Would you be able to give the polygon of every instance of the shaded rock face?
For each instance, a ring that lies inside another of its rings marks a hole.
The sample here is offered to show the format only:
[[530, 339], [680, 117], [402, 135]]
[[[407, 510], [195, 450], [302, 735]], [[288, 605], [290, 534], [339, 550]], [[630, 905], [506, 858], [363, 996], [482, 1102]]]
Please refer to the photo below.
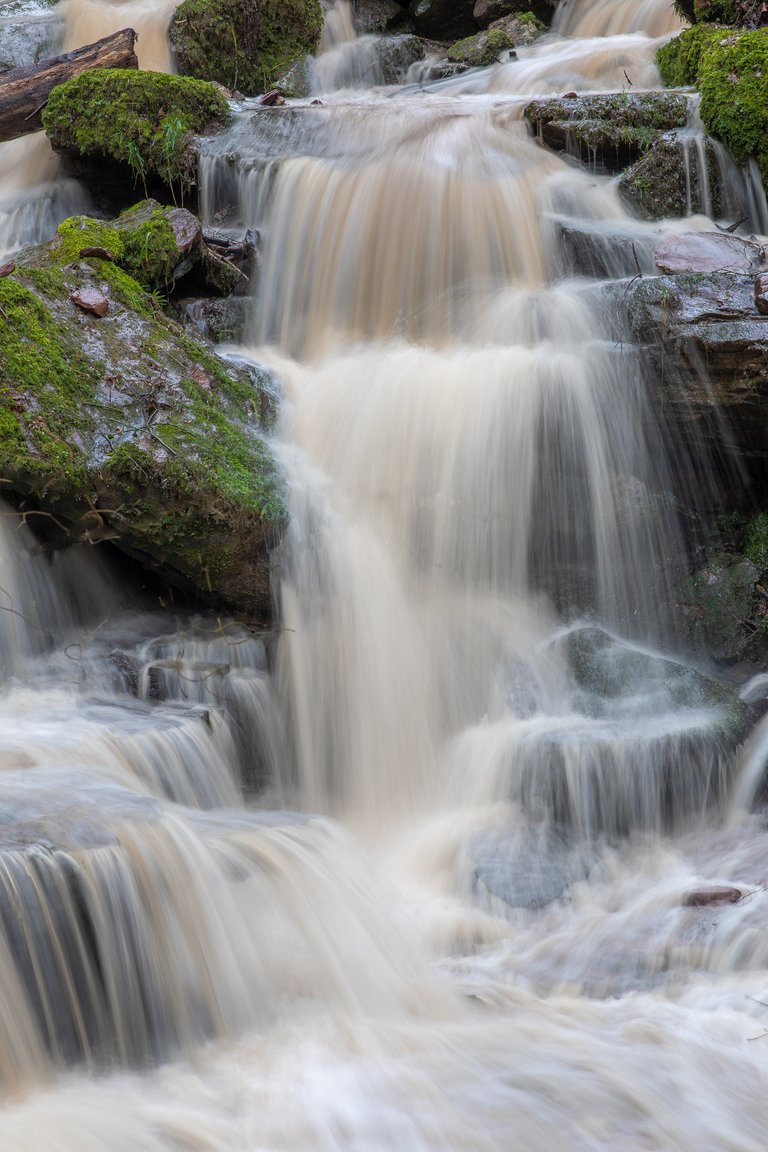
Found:
[[[223, 363], [201, 343], [163, 315], [139, 285], [109, 258], [93, 256], [62, 263], [56, 244], [19, 254], [14, 272], [0, 280], [0, 321], [4, 351], [0, 364], [0, 458], [6, 490], [56, 517], [75, 539], [108, 539], [171, 583], [195, 593], [204, 602], [221, 604], [256, 619], [268, 620], [271, 610], [268, 568], [269, 545], [279, 534], [286, 517], [279, 478], [263, 434], [274, 413], [275, 391], [268, 374]], [[95, 299], [96, 294], [108, 302], [102, 317], [86, 313], [70, 298]]]
[[394, 0], [355, 0], [354, 6], [356, 27], [361, 34], [369, 34], [380, 35], [389, 31], [406, 32], [412, 30], [412, 25], [406, 9]]
[[619, 172], [649, 150], [664, 132], [686, 126], [688, 101], [684, 94], [653, 92], [644, 94], [615, 93], [580, 97], [553, 97], [532, 101], [524, 110], [525, 119], [542, 141], [555, 150], [568, 152], [586, 162], [599, 164], [608, 172]]
[[417, 34], [430, 39], [446, 41], [454, 41], [472, 35], [477, 29], [473, 14], [474, 0], [413, 0], [409, 12]]
[[322, 30], [323, 16], [319, 0], [184, 0], [174, 13], [169, 31], [179, 70], [184, 75], [216, 82], [249, 95], [267, 91], [292, 63], [317, 49]]
[[716, 155], [712, 144], [708, 141], [699, 147], [684, 134], [669, 132], [659, 136], [637, 162], [621, 173], [618, 185], [623, 200], [638, 217], [649, 220], [678, 217], [699, 213], [719, 215], [721, 210], [720, 186]]

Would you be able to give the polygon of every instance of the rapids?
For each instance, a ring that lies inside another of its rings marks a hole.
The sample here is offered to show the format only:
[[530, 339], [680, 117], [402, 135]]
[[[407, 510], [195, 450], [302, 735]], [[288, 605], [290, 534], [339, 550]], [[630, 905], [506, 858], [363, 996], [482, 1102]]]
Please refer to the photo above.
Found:
[[[529, 93], [656, 85], [655, 48], [678, 25], [665, 0], [569, 0], [551, 34], [510, 61], [444, 81], [381, 87], [371, 37], [357, 37], [348, 0], [334, 0], [314, 72], [323, 104], [240, 108], [227, 135], [208, 141], [200, 161], [205, 215], [221, 229], [258, 228], [264, 245], [244, 345], [231, 351], [269, 365], [283, 388], [282, 414], [273, 447], [286, 477], [291, 526], [273, 558], [278, 624], [272, 636], [170, 608], [101, 546], [48, 555], [16, 509], [0, 507], [0, 1091], [0, 1152], [512, 1151], [764, 1152], [768, 1038], [768, 827], [755, 805], [768, 747], [763, 721], [741, 757], [735, 747], [740, 707], [683, 655], [669, 607], [687, 555], [678, 509], [698, 494], [678, 491], [633, 350], [616, 343], [597, 283], [580, 276], [559, 242], [564, 222], [594, 236], [617, 279], [651, 267], [658, 232], [712, 227], [704, 216], [647, 225], [627, 217], [611, 180], [542, 150], [520, 120]], [[44, 144], [19, 143], [0, 192], [0, 250], [43, 239], [88, 193], [60, 176]], [[172, 6], [63, 0], [69, 45], [142, 19], [144, 63], [169, 66], [163, 27]], [[728, 208], [768, 227], [764, 194], [743, 176]], [[699, 908], [685, 893], [717, 884], [739, 889], [738, 901]]]

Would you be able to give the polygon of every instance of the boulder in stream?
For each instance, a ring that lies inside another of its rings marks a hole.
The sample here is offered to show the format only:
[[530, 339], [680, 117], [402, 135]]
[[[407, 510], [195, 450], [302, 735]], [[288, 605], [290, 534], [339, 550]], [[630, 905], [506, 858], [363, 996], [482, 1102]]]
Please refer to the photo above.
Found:
[[[4, 352], [0, 362], [0, 467], [5, 489], [23, 502], [23, 511], [42, 511], [72, 539], [109, 540], [173, 584], [195, 593], [203, 602], [223, 604], [254, 619], [267, 620], [271, 607], [268, 571], [268, 548], [281, 531], [286, 513], [276, 466], [264, 436], [275, 412], [275, 390], [267, 372], [222, 362], [206, 346], [165, 316], [156, 302], [117, 262], [117, 253], [79, 256], [69, 247], [74, 228], [66, 221], [54, 243], [18, 254], [14, 271], [0, 281], [0, 327]], [[71, 298], [97, 292], [109, 302], [104, 317], [86, 314]]]

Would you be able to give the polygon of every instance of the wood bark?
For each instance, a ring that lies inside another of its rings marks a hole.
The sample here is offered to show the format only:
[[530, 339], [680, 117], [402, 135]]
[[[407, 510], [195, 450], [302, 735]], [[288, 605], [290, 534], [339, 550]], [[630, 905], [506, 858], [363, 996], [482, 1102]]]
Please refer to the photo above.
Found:
[[92, 68], [138, 68], [138, 61], [134, 48], [137, 35], [133, 29], [127, 28], [94, 43], [65, 54], [21, 68], [14, 69], [0, 75], [0, 141], [7, 141], [40, 129], [42, 113], [50, 93], [54, 87]]

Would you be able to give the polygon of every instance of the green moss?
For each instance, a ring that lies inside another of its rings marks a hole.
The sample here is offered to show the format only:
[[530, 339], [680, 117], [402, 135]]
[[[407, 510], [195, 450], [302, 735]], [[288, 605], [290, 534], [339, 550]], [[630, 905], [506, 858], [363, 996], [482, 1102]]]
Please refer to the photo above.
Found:
[[60, 327], [36, 293], [10, 277], [0, 280], [0, 339], [3, 351], [0, 361], [0, 408], [2, 412], [2, 458], [0, 469], [4, 475], [11, 472], [29, 480], [64, 477], [71, 490], [82, 490], [86, 477], [84, 462], [76, 446], [78, 434], [92, 430], [92, 421], [82, 409], [83, 401], [92, 397], [101, 366], [89, 361], [78, 343]]
[[761, 574], [768, 571], [768, 513], [763, 512], [754, 517], [747, 525], [745, 553]]
[[195, 175], [191, 145], [192, 137], [225, 122], [229, 115], [229, 104], [216, 86], [199, 81], [157, 73], [122, 69], [93, 69], [53, 89], [43, 114], [43, 126], [55, 149], [73, 151], [85, 157], [115, 161], [131, 170], [136, 184], [144, 184], [151, 175], [182, 192], [194, 183]]
[[733, 33], [723, 27], [706, 24], [700, 24], [684, 31], [659, 49], [656, 59], [663, 83], [669, 87], [682, 87], [691, 86], [697, 83], [702, 57], [711, 47], [727, 40]]
[[537, 36], [547, 32], [547, 25], [532, 12], [529, 11], [518, 14], [517, 18], [519, 23], [527, 26], [536, 32]]
[[760, 168], [764, 183], [768, 183], [768, 28], [728, 37], [708, 50], [702, 57], [699, 73], [699, 84], [701, 92], [701, 117], [708, 131], [723, 142], [740, 164], [754, 157]]
[[85, 216], [70, 217], [61, 223], [57, 229], [56, 240], [56, 250], [61, 265], [78, 260], [82, 251], [89, 248], [99, 248], [109, 253], [111, 258], [119, 261], [123, 255], [123, 242], [116, 230], [105, 221]]
[[129, 274], [141, 284], [149, 286], [161, 286], [167, 284], [179, 260], [179, 247], [173, 230], [163, 209], [159, 206], [148, 211], [148, 203], [144, 202], [122, 213], [117, 223], [117, 229], [123, 240], [123, 254], [120, 262]]
[[314, 52], [319, 42], [323, 21], [322, 10], [318, 0], [185, 0], [176, 10], [171, 25], [170, 34], [180, 72], [252, 94], [266, 90], [298, 59]]
[[456, 63], [463, 63], [473, 67], [481, 67], [491, 65], [497, 61], [501, 52], [514, 48], [514, 42], [509, 35], [500, 29], [492, 29], [486, 32], [481, 32], [457, 42], [450, 47], [447, 54], [450, 61]]

